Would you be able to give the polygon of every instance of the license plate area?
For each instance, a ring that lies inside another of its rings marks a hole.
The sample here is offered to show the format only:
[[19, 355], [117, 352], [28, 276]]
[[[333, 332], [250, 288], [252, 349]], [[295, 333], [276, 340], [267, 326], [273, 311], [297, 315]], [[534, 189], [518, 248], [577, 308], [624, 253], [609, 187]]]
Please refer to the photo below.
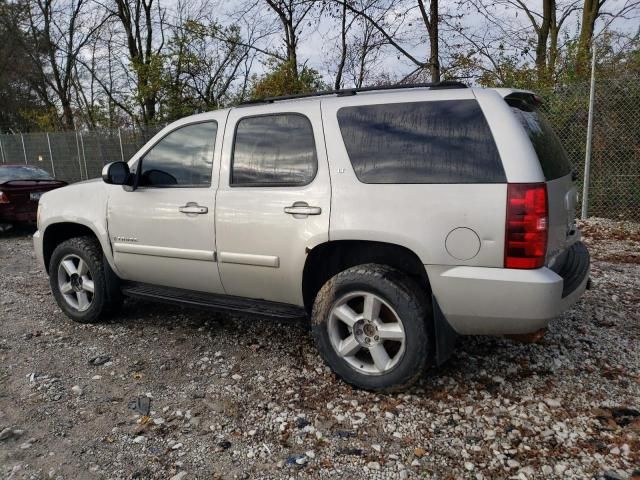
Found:
[[30, 200], [33, 201], [39, 201], [42, 195], [42, 192], [33, 192], [31, 193], [30, 194]]

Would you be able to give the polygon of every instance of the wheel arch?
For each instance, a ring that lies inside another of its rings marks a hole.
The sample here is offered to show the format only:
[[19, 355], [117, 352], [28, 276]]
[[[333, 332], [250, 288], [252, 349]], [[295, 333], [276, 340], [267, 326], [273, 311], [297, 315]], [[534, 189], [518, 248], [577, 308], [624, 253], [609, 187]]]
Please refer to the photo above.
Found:
[[430, 293], [431, 292], [428, 275], [424, 266], [417, 254], [407, 247], [387, 242], [360, 240], [336, 240], [319, 244], [309, 251], [304, 265], [302, 285], [303, 297], [305, 310], [310, 313], [317, 293], [325, 282], [334, 275], [353, 266], [369, 263], [383, 264], [398, 269], [413, 278]]
[[110, 264], [111, 262], [110, 255], [107, 255], [108, 250], [103, 243], [100, 236], [91, 226], [82, 223], [74, 222], [56, 222], [48, 225], [43, 232], [42, 249], [43, 257], [47, 273], [49, 273], [49, 263], [54, 250], [61, 243], [71, 238], [83, 236], [90, 236], [95, 238], [100, 244], [102, 248], [104, 256]]

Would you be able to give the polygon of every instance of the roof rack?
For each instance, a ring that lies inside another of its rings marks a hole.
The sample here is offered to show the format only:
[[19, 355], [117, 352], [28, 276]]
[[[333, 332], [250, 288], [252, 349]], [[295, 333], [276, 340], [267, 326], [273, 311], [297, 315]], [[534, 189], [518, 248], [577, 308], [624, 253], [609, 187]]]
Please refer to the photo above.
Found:
[[444, 89], [467, 88], [464, 83], [456, 81], [440, 81], [442, 82], [407, 84], [403, 84], [376, 86], [365, 87], [334, 90], [328, 90], [316, 92], [296, 94], [282, 96], [270, 97], [242, 102], [238, 105], [250, 105], [272, 103], [279, 101], [303, 98], [315, 97], [332, 95], [341, 96], [351, 96], [361, 92], [378, 91], [417, 88]]

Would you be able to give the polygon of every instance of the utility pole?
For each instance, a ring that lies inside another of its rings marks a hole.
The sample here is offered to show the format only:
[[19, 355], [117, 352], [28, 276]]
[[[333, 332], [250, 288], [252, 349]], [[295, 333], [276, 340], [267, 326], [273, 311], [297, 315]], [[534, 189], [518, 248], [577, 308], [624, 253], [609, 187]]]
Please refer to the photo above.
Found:
[[586, 143], [586, 148], [584, 169], [583, 188], [581, 215], [582, 220], [588, 218], [588, 210], [590, 179], [590, 168], [592, 153], [593, 116], [594, 112], [595, 88], [596, 51], [595, 43], [592, 39], [592, 61], [591, 70], [590, 91], [589, 104], [588, 121]]

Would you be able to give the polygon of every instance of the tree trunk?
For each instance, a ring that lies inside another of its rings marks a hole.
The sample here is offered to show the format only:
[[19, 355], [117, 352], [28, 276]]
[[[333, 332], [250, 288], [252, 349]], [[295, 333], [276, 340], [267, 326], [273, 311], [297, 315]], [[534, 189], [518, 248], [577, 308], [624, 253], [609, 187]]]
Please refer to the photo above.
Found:
[[543, 18], [537, 33], [536, 56], [535, 60], [538, 80], [539, 83], [544, 83], [548, 80], [547, 63], [547, 48], [552, 21], [555, 10], [555, 0], [543, 0]]
[[555, 81], [556, 68], [558, 56], [558, 38], [560, 29], [553, 21], [552, 26], [550, 31], [549, 42], [549, 48], [547, 64], [547, 76], [550, 81]]
[[441, 76], [439, 58], [439, 21], [438, 0], [430, 0], [430, 21], [427, 25], [430, 44], [430, 56], [429, 58], [430, 70], [432, 82], [440, 82]]
[[63, 111], [63, 124], [65, 130], [74, 130], [75, 125], [74, 124], [74, 116], [71, 104], [67, 99], [61, 98], [61, 100]]
[[591, 44], [594, 32], [595, 23], [600, 14], [600, 9], [606, 0], [584, 0], [582, 19], [578, 43], [576, 62], [576, 71], [581, 75], [585, 73], [588, 69], [589, 58], [591, 49]]
[[341, 30], [341, 50], [340, 59], [334, 85], [335, 90], [339, 90], [342, 86], [342, 78], [345, 65], [346, 61], [347, 51], [346, 28], [346, 13], [347, 9], [345, 4], [342, 5]]

